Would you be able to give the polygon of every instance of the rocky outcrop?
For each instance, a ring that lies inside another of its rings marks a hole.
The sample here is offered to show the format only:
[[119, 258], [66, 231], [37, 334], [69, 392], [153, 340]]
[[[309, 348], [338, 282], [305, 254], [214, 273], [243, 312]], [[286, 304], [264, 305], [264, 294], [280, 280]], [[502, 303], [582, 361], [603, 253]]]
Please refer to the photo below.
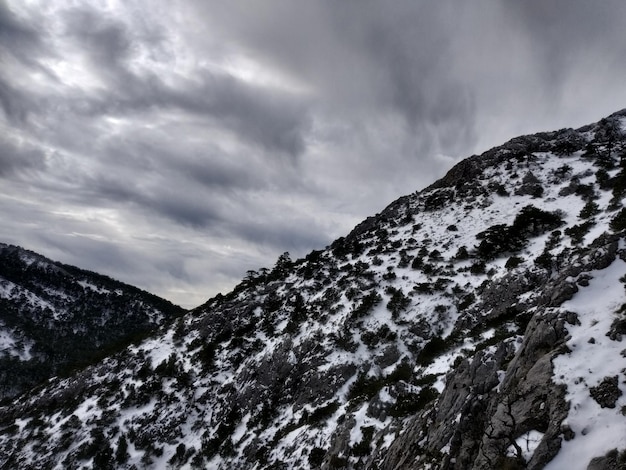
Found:
[[605, 454], [607, 455], [601, 457], [597, 457], [592, 460], [587, 467], [587, 470], [623, 470], [626, 466], [626, 453], [620, 453], [615, 449]]
[[510, 453], [518, 461], [523, 461], [520, 448], [516, 446], [516, 440], [530, 431], [537, 431], [543, 433], [543, 437], [529, 461], [525, 463], [527, 469], [540, 469], [555, 456], [559, 449], [562, 436], [561, 423], [567, 415], [569, 406], [564, 398], [565, 394], [563, 386], [552, 383], [552, 358], [564, 351], [563, 342], [567, 335], [565, 324], [577, 322], [575, 315], [555, 309], [548, 308], [535, 314], [527, 328], [524, 341], [508, 367], [497, 396], [490, 402], [489, 411], [490, 419], [486, 424], [479, 455], [471, 468], [497, 468]]
[[[430, 464], [431, 468], [456, 470], [510, 468], [541, 469], [559, 452], [562, 440], [574, 438], [574, 433], [563, 423], [570, 407], [565, 398], [566, 387], [553, 383], [552, 358], [567, 351], [568, 325], [578, 325], [577, 314], [559, 307], [577, 292], [576, 278], [588, 276], [587, 272], [608, 267], [622, 251], [618, 251], [618, 236], [602, 236], [560, 273], [547, 282], [534, 298], [522, 307], [533, 313], [519, 345], [514, 341], [501, 342], [493, 354], [481, 350], [470, 360], [460, 360], [446, 378], [446, 385], [434, 408], [412, 418], [403, 432], [383, 455], [372, 459], [367, 468], [402, 469], [418, 469]], [[505, 282], [490, 285], [487, 292], [483, 292], [483, 306], [504, 311], [503, 305], [514, 305], [513, 297], [530, 288], [532, 281], [510, 277], [517, 280], [509, 290]], [[591, 389], [593, 396], [605, 406], [614, 405], [620, 394], [614, 377]], [[533, 432], [543, 436], [531, 455], [524, 454], [521, 444], [525, 436]], [[602, 457], [589, 468], [612, 468], [612, 457]], [[499, 296], [503, 304], [496, 305]]]

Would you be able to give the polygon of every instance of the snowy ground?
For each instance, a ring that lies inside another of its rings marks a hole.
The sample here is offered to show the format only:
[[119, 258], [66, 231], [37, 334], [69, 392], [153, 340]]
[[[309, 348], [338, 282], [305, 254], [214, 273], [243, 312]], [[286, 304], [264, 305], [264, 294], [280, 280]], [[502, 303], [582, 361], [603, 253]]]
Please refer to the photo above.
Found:
[[[563, 441], [561, 450], [552, 462], [547, 466], [545, 470], [585, 470], [592, 458], [605, 455], [609, 450], [624, 448], [626, 433], [626, 420], [623, 414], [626, 403], [626, 387], [624, 383], [624, 371], [626, 360], [622, 354], [626, 346], [623, 342], [613, 341], [606, 336], [615, 317], [615, 313], [626, 301], [624, 285], [619, 279], [626, 274], [626, 263], [618, 258], [608, 268], [590, 273], [594, 276], [588, 287], [584, 287], [569, 301], [563, 304], [563, 308], [577, 313], [581, 324], [577, 326], [567, 326], [571, 337], [567, 344], [572, 352], [557, 357], [553, 360], [555, 381], [566, 384], [568, 388], [567, 397], [570, 403], [570, 410], [566, 423], [575, 433], [575, 439], [568, 441]], [[620, 389], [622, 394], [614, 408], [603, 408], [590, 396], [589, 387], [597, 386], [604, 378], [618, 376]]]

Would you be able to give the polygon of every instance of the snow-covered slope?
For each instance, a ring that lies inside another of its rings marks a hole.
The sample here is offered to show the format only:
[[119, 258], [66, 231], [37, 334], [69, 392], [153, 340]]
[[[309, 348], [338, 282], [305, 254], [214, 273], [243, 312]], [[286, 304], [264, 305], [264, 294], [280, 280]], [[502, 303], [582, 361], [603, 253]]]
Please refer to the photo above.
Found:
[[593, 458], [597, 469], [623, 464], [626, 403], [621, 340], [626, 330], [626, 256], [624, 195], [626, 191], [624, 111], [590, 126], [522, 137], [460, 163], [432, 187], [399, 199], [327, 248], [296, 261], [283, 254], [273, 268], [252, 272], [230, 294], [217, 296], [180, 319], [175, 325], [71, 377], [55, 380], [0, 410], [0, 465], [9, 468], [40, 468], [391, 469], [587, 468]]
[[101, 275], [51, 261], [33, 252], [14, 246], [0, 244], [0, 397], [11, 397], [44, 381], [53, 375], [72, 371], [93, 363], [115, 350], [125, 348], [131, 341], [154, 331], [182, 314], [184, 310], [151, 294]]

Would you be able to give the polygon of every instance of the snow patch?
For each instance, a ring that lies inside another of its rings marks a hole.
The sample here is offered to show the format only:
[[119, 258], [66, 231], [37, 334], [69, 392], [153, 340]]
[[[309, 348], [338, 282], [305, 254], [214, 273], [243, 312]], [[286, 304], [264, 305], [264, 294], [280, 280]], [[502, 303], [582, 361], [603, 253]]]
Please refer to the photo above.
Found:
[[[570, 470], [585, 469], [592, 458], [604, 455], [613, 448], [621, 449], [625, 448], [624, 437], [626, 433], [626, 418], [619, 411], [626, 403], [623, 370], [626, 365], [626, 359], [619, 353], [625, 348], [622, 342], [610, 340], [606, 335], [616, 317], [614, 312], [626, 302], [624, 286], [619, 280], [626, 272], [626, 263], [618, 258], [604, 270], [590, 272], [593, 278], [588, 287], [583, 287], [570, 301], [563, 303], [562, 308], [578, 313], [579, 326], [567, 326], [571, 337], [567, 343], [571, 352], [557, 357], [553, 360], [554, 368], [554, 380], [567, 386], [566, 399], [571, 403], [567, 423], [575, 434], [575, 439], [563, 442], [559, 454], [546, 466], [546, 470], [557, 470], [566, 468]], [[595, 386], [605, 378], [618, 375], [622, 394], [614, 408], [603, 408], [591, 397], [589, 388]]]

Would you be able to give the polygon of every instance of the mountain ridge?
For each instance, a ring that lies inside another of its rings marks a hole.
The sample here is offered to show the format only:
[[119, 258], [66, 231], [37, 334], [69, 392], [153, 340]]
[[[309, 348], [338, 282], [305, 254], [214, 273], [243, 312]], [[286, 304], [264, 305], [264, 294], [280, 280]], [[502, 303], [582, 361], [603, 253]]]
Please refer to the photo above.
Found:
[[154, 295], [106, 276], [54, 261], [34, 252], [17, 246], [0, 243], [0, 335], [1, 341], [0, 366], [1, 387], [0, 396], [10, 398], [56, 374], [66, 375], [104, 357], [111, 351], [122, 348], [183, 313], [183, 309]]
[[[272, 268], [252, 272], [228, 294], [215, 296], [148, 338], [68, 378], [55, 380], [0, 410], [0, 466], [26, 468], [126, 468], [385, 469], [620, 468], [626, 459], [622, 436], [626, 434], [622, 336], [626, 331], [626, 240], [626, 208], [626, 161], [625, 110], [581, 128], [522, 136], [456, 165], [439, 181], [421, 191], [400, 198], [325, 248], [293, 262], [285, 252]], [[585, 357], [603, 357], [588, 368]]]

